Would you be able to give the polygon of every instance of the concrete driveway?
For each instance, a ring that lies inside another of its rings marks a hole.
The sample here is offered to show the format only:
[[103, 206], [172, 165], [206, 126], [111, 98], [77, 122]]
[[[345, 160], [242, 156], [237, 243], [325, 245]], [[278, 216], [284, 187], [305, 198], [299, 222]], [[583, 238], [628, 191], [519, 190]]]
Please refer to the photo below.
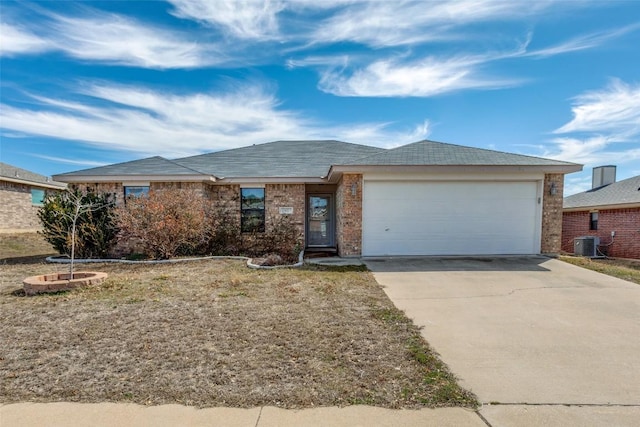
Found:
[[462, 385], [476, 393], [483, 405], [480, 412], [490, 425], [638, 425], [640, 421], [640, 286], [555, 260], [542, 257], [508, 257], [499, 259], [485, 258], [457, 258], [367, 259], [366, 263], [391, 300], [422, 328], [423, 335], [460, 379]]

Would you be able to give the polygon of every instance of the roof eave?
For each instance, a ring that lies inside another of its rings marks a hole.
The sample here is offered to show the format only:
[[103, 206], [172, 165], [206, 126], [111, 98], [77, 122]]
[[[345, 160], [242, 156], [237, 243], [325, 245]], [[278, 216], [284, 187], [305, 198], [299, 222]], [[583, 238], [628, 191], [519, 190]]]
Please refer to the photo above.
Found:
[[32, 181], [21, 179], [12, 178], [2, 176], [4, 177], [0, 177], [0, 180], [19, 184], [28, 185], [36, 187], [40, 187], [50, 189], [54, 189], [63, 190], [67, 187], [64, 183], [60, 182], [60, 185], [53, 184], [49, 182], [50, 183], [46, 183], [36, 181]]
[[579, 164], [568, 164], [564, 165], [335, 165], [331, 166], [328, 175], [329, 181], [337, 181], [343, 173], [387, 172], [438, 172], [443, 173], [478, 172], [502, 172], [506, 173], [521, 172], [530, 172], [559, 173], [566, 174], [581, 171], [584, 167]]
[[327, 177], [224, 177], [218, 179], [216, 183], [219, 184], [264, 184], [287, 183], [301, 183], [320, 184], [327, 183]]
[[158, 182], [217, 182], [217, 177], [210, 175], [197, 175], [199, 174], [190, 175], [186, 174], [182, 175], [155, 175], [149, 174], [129, 175], [131, 174], [123, 175], [66, 175], [54, 175], [54, 179], [61, 182], [70, 183], [94, 183], [117, 182], [139, 181]]
[[581, 211], [602, 210], [627, 209], [640, 208], [640, 202], [633, 202], [631, 203], [607, 204], [570, 207], [563, 208], [563, 212], [577, 212]]

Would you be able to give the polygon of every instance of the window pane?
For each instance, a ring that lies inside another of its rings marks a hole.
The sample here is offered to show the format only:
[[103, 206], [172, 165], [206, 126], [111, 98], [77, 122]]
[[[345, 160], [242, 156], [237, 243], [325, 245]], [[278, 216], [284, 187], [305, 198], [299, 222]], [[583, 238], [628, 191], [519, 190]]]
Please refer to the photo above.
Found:
[[148, 195], [149, 191], [149, 187], [147, 186], [126, 186], [125, 188], [124, 186], [125, 197], [129, 197], [130, 196], [135, 197], [139, 197]]
[[40, 189], [36, 189], [32, 188], [31, 191], [32, 203], [33, 205], [37, 205], [39, 206], [43, 204], [44, 199], [45, 195], [45, 191]]
[[241, 191], [241, 232], [265, 232], [265, 192], [263, 188], [243, 188]]

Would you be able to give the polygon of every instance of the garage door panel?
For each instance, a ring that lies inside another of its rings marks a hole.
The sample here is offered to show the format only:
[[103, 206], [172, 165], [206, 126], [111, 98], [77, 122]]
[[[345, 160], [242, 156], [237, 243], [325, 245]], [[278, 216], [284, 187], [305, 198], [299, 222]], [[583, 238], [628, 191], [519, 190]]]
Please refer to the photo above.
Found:
[[492, 182], [488, 183], [468, 182], [365, 182], [363, 201], [363, 254], [367, 256], [386, 255], [452, 255], [475, 254], [525, 254], [538, 252], [535, 248], [537, 239], [537, 182]]

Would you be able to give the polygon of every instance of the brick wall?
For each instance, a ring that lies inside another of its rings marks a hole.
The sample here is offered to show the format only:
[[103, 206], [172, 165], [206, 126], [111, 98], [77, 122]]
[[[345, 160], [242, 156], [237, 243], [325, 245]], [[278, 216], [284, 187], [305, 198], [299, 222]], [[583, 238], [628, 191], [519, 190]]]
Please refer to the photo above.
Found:
[[[564, 174], [545, 174], [543, 190], [543, 194], [541, 242], [541, 253], [546, 254], [557, 254], [561, 251], [562, 233], [562, 215]], [[556, 195], [550, 195], [551, 184], [555, 184], [556, 191]]]
[[[362, 183], [363, 179], [361, 174], [344, 174], [338, 185], [336, 192], [336, 227], [338, 247], [338, 252], [340, 256], [357, 256], [361, 255], [362, 236], [362, 192], [363, 188]], [[352, 192], [352, 187], [355, 183], [356, 189], [355, 196]]]
[[[632, 208], [630, 209], [610, 209], [598, 211], [598, 230], [589, 230], [590, 222], [590, 211], [565, 212], [563, 216], [562, 229], [562, 250], [570, 253], [574, 252], [574, 238], [582, 236], [596, 236], [600, 238], [601, 245], [600, 250], [607, 255], [615, 257], [640, 259], [640, 208]], [[616, 234], [612, 241], [611, 234], [614, 230]]]
[[271, 223], [282, 216], [279, 211], [279, 207], [293, 207], [293, 214], [289, 216], [304, 240], [305, 233], [305, 200], [306, 196], [305, 189], [305, 184], [267, 184], [265, 187], [266, 206], [265, 204], [266, 228], [268, 231], [272, 225]]
[[41, 225], [37, 215], [39, 207], [32, 204], [31, 185], [0, 181], [0, 231], [5, 232], [33, 232], [41, 229]]

